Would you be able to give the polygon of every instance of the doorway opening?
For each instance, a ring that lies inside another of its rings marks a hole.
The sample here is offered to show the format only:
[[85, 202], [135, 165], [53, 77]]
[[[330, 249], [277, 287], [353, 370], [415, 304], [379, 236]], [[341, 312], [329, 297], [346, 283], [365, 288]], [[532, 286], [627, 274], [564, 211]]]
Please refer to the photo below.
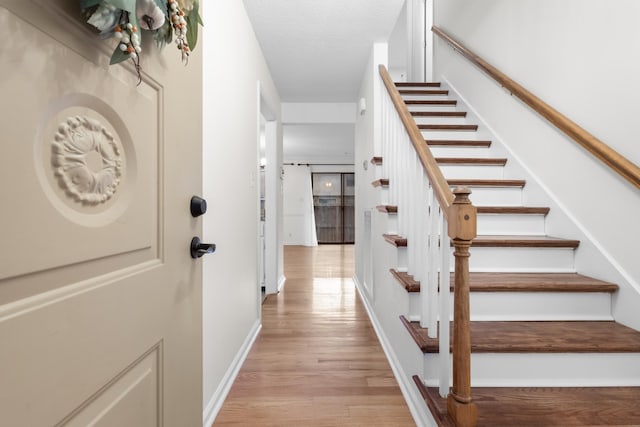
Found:
[[312, 173], [312, 187], [317, 238], [318, 244], [336, 244], [355, 243], [355, 216], [354, 212], [355, 182], [354, 173]]

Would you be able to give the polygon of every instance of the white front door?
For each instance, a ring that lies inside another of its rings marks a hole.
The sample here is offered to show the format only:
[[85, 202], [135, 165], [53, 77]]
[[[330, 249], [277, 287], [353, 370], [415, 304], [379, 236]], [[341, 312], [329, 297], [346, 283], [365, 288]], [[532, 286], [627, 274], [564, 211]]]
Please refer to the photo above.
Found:
[[152, 39], [143, 39], [142, 80], [141, 85], [131, 64], [108, 66], [114, 42], [100, 40], [82, 20], [78, 0], [0, 0], [0, 124], [0, 424], [4, 426], [156, 426], [177, 427], [202, 425], [201, 286], [201, 260], [193, 260], [188, 252], [191, 238], [201, 233], [201, 218], [190, 217], [189, 199], [201, 191], [201, 57], [196, 51], [185, 68], [173, 44], [158, 52], [151, 52]]

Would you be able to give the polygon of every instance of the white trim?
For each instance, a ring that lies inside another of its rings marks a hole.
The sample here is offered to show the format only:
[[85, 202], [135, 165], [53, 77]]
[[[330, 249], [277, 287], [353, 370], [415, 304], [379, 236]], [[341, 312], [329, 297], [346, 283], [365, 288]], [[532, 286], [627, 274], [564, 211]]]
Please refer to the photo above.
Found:
[[203, 414], [203, 427], [208, 427], [212, 425], [220, 410], [231, 388], [259, 333], [262, 327], [261, 319], [257, 319], [251, 331], [234, 359], [228, 369], [218, 387], [205, 407]]
[[411, 378], [407, 377], [396, 355], [374, 313], [365, 295], [364, 290], [356, 275], [353, 279], [360, 298], [365, 308], [370, 319], [379, 341], [388, 360], [406, 402], [417, 426], [420, 427], [436, 427], [437, 423], [430, 415], [429, 411], [420, 409], [421, 406], [426, 408], [426, 404], [422, 398]]
[[283, 274], [279, 279], [278, 281], [277, 290], [278, 293], [282, 291], [286, 282], [286, 278]]

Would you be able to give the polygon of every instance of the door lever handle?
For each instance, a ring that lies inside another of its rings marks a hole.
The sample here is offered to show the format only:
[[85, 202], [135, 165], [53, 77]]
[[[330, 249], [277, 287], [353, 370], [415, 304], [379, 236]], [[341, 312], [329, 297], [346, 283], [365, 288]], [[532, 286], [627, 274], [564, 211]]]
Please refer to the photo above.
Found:
[[216, 248], [215, 244], [202, 243], [198, 236], [192, 238], [190, 247], [190, 251], [191, 257], [195, 259], [199, 258], [208, 253], [213, 253]]

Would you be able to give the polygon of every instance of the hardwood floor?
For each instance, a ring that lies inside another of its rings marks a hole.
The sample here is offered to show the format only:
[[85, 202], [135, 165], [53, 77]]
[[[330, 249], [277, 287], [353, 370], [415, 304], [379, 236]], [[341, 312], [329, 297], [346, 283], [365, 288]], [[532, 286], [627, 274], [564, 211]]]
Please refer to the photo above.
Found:
[[268, 297], [263, 305], [263, 328], [240, 372], [213, 426], [415, 426], [413, 420], [363, 306], [356, 292], [353, 280], [353, 245], [323, 245], [316, 247], [286, 246], [284, 255], [286, 283], [282, 293]]

